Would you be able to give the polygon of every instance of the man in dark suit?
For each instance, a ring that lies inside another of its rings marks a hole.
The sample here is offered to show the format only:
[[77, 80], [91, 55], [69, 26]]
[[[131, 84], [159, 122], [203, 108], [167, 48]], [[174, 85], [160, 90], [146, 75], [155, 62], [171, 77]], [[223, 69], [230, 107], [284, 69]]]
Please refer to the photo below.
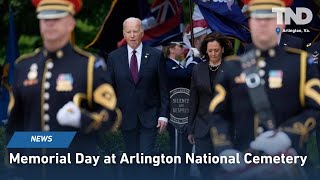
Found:
[[127, 18], [123, 24], [123, 34], [128, 44], [110, 53], [107, 62], [107, 70], [111, 83], [115, 89], [118, 100], [118, 105], [123, 114], [122, 131], [126, 147], [127, 153], [132, 154], [139, 152], [143, 152], [145, 154], [151, 154], [154, 149], [157, 129], [158, 127], [161, 134], [165, 129], [167, 124], [169, 111], [169, 93], [167, 87], [167, 79], [164, 59], [161, 51], [145, 46], [140, 42], [144, 34], [141, 23], [141, 20], [137, 18]]

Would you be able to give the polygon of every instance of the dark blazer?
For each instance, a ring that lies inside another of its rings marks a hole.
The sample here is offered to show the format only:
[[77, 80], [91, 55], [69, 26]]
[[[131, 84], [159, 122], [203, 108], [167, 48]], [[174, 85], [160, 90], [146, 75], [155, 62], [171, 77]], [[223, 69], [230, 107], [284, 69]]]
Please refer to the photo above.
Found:
[[190, 109], [188, 127], [188, 134], [194, 134], [198, 138], [204, 137], [208, 133], [209, 129], [208, 123], [209, 113], [208, 111], [209, 105], [214, 96], [213, 86], [211, 88], [210, 80], [208, 64], [208, 61], [198, 63], [193, 69], [191, 80], [190, 97]]
[[162, 52], [154, 48], [143, 46], [141, 58], [141, 63], [139, 73], [139, 79], [136, 85], [132, 78], [129, 67], [127, 46], [124, 46], [110, 53], [107, 62], [107, 71], [108, 77], [116, 92], [118, 102], [118, 106], [122, 112], [123, 117], [122, 128], [124, 130], [134, 129], [136, 127], [138, 118], [143, 126], [146, 128], [156, 128], [158, 117], [164, 117], [168, 118], [169, 114], [169, 93], [167, 87], [167, 78], [164, 58]]

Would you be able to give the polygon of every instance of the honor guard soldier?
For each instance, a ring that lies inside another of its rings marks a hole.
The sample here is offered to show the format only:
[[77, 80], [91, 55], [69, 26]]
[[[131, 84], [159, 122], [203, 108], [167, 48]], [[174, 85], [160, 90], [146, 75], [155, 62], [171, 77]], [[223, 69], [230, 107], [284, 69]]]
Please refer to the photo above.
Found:
[[13, 87], [14, 99], [11, 99], [12, 103], [11, 111], [7, 127], [7, 140], [10, 140], [15, 131], [75, 131], [77, 132], [72, 142], [66, 151], [71, 152], [84, 152], [92, 154], [96, 154], [98, 132], [111, 128], [116, 129], [119, 125], [119, 119], [116, 118], [116, 99], [114, 91], [111, 85], [107, 83], [106, 72], [106, 66], [103, 59], [99, 58], [72, 45], [70, 41], [71, 35], [75, 27], [75, 20], [73, 16], [80, 11], [82, 4], [82, 0], [33, 0], [32, 3], [36, 6], [37, 18], [39, 19], [40, 29], [44, 47], [36, 50], [34, 53], [22, 56], [16, 60], [15, 75], [15, 81]]
[[[276, 13], [271, 12], [273, 7], [284, 7], [290, 3], [289, 1], [277, 0], [247, 0], [251, 18], [249, 21], [254, 48], [250, 51], [240, 57], [234, 56], [226, 58], [222, 70], [224, 73], [219, 74], [216, 80], [215, 91], [215, 97], [212, 99], [209, 110], [213, 114], [210, 120], [212, 141], [217, 152], [221, 152], [221, 154], [228, 154], [232, 151], [224, 151], [225, 149], [232, 148], [242, 151], [252, 150], [264, 152], [269, 155], [278, 155], [286, 152], [291, 146], [301, 155], [305, 154], [305, 146], [309, 135], [315, 130], [316, 124], [319, 119], [320, 105], [320, 83], [317, 70], [313, 64], [312, 58], [305, 51], [291, 48], [283, 48], [277, 45], [277, 28], [281, 28], [277, 24]], [[230, 170], [235, 167], [225, 167]], [[267, 175], [274, 175], [272, 172]]]
[[[318, 69], [319, 72], [320, 70], [320, 55], [319, 57], [320, 51], [320, 40], [314, 43], [311, 43], [307, 44], [307, 49], [308, 53], [310, 53]], [[318, 129], [316, 130], [316, 134], [318, 150], [318, 154], [320, 154], [320, 124], [318, 124], [317, 127]], [[320, 156], [318, 156], [319, 158], [319, 162], [320, 160]]]
[[[107, 80], [106, 71], [106, 66], [103, 59], [99, 58], [72, 45], [70, 41], [71, 35], [75, 27], [75, 20], [73, 16], [80, 11], [82, 4], [82, 0], [34, 0], [31, 2], [36, 6], [37, 18], [39, 19], [40, 29], [44, 47], [36, 50], [35, 52], [29, 55], [24, 55], [16, 60], [15, 69], [15, 80], [13, 86], [13, 90], [14, 98], [10, 99], [12, 106], [9, 107], [10, 114], [6, 131], [8, 141], [16, 131], [40, 131], [44, 132], [51, 131], [75, 131], [76, 133], [68, 149], [8, 149], [14, 154], [18, 152], [22, 155], [35, 155], [39, 156], [58, 155], [65, 155], [70, 152], [71, 157], [75, 157], [75, 153], [83, 153], [86, 155], [98, 155], [97, 147], [99, 134], [104, 132], [108, 129], [116, 129], [120, 124], [120, 119], [117, 119], [116, 98], [114, 90]], [[102, 177], [102, 172], [100, 168], [96, 167], [81, 165], [75, 165], [73, 161], [71, 165], [49, 164], [41, 166], [34, 165], [30, 168], [21, 168], [17, 168], [16, 172], [27, 179], [38, 179], [42, 178], [51, 179], [56, 179], [68, 177], [73, 179]]]

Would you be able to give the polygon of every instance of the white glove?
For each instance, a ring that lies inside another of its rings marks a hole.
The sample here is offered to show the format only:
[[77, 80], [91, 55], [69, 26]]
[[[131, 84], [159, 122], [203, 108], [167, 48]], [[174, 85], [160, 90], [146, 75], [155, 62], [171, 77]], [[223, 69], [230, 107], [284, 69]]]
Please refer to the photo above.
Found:
[[196, 57], [200, 57], [200, 51], [199, 53], [198, 49], [194, 48], [190, 48], [189, 53], [188, 51], [187, 58], [188, 56], [192, 56], [192, 55]]
[[200, 57], [200, 52], [195, 48], [190, 48], [190, 49], [185, 59], [184, 58], [185, 63], [184, 67], [187, 68], [189, 64], [193, 63], [197, 64], [197, 62], [193, 61], [193, 57]]
[[223, 151], [218, 155], [221, 156], [231, 156], [236, 157], [237, 154], [239, 154], [240, 163], [239, 164], [237, 163], [233, 164], [229, 163], [221, 163], [221, 166], [225, 171], [230, 172], [240, 170], [246, 167], [246, 165], [243, 159], [243, 155], [240, 151], [233, 149], [228, 149]]
[[62, 107], [58, 112], [56, 117], [59, 124], [63, 126], [69, 126], [77, 128], [80, 128], [81, 124], [80, 120], [81, 116], [81, 113], [79, 107], [75, 105], [72, 101], [70, 101]]
[[280, 132], [276, 132], [271, 130], [272, 131], [267, 131], [259, 135], [254, 141], [250, 143], [250, 147], [254, 150], [264, 151], [266, 154], [270, 155], [274, 155], [286, 152], [291, 146], [291, 141], [289, 137], [283, 132], [279, 131]]

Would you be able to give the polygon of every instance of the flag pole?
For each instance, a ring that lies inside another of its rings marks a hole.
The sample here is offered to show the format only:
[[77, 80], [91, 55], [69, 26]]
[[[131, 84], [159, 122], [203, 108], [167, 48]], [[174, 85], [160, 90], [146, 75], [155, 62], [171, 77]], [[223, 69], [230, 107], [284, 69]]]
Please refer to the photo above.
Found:
[[189, 16], [191, 29], [190, 27], [191, 31], [190, 32], [191, 34], [191, 46], [194, 47], [194, 39], [193, 26], [192, 15], [193, 11], [192, 0], [189, 0]]

